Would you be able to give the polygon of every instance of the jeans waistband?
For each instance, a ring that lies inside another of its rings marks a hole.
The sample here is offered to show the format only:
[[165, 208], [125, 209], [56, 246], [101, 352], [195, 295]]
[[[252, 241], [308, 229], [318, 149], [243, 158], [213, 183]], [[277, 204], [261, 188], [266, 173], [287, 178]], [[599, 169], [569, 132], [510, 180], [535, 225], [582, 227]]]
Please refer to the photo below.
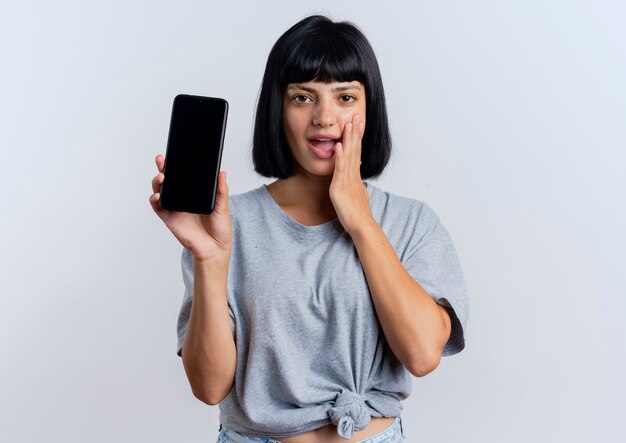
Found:
[[[371, 443], [398, 442], [405, 439], [405, 436], [402, 423], [402, 419], [399, 415], [390, 426], [376, 434], [363, 440], [360, 440], [356, 443]], [[218, 440], [218, 443], [280, 443], [280, 440], [264, 437], [255, 436], [242, 433], [231, 430], [224, 427], [220, 424]], [[392, 439], [393, 435], [397, 435], [398, 439]]]

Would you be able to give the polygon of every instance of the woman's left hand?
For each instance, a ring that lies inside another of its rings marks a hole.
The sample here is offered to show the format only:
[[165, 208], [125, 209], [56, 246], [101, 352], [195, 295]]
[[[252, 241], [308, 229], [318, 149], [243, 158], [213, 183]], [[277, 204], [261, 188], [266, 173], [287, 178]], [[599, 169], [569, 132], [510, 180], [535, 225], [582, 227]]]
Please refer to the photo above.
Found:
[[360, 176], [361, 154], [361, 143], [364, 131], [364, 125], [359, 116], [355, 115], [350, 122], [346, 123], [343, 133], [342, 142], [338, 142], [335, 147], [335, 163], [334, 174], [328, 191], [338, 217], [345, 230], [351, 235], [368, 221], [373, 220], [373, 218], [369, 204], [369, 194]]

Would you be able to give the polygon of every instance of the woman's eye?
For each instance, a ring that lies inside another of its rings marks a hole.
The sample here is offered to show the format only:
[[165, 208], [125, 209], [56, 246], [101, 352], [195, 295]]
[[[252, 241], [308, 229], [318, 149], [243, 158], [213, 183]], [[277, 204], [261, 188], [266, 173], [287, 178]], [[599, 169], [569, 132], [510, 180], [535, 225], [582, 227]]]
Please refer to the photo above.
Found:
[[357, 99], [353, 96], [349, 95], [344, 95], [340, 97], [340, 100], [344, 103], [350, 103], [356, 100]]
[[292, 98], [295, 102], [300, 103], [306, 103], [309, 98], [307, 96], [301, 95], [297, 95]]

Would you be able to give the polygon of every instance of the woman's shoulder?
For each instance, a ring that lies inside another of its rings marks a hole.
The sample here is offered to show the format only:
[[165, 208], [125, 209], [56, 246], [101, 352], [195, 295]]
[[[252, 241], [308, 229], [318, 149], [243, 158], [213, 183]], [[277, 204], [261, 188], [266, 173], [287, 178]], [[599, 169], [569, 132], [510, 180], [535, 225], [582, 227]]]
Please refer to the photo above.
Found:
[[243, 201], [256, 198], [254, 197], [259, 194], [259, 193], [265, 185], [261, 185], [252, 188], [246, 191], [242, 191], [237, 193], [229, 193], [229, 204], [231, 200], [236, 201]]
[[399, 193], [385, 190], [381, 187], [368, 182], [368, 187], [371, 187], [370, 198], [370, 202], [373, 212], [377, 212], [384, 213], [388, 216], [394, 216], [401, 217], [408, 221], [433, 222], [437, 220], [438, 216], [430, 205], [422, 199], [410, 194], [406, 192]]
[[261, 194], [265, 185], [261, 185], [245, 191], [242, 191], [238, 193], [233, 194], [229, 194], [228, 199], [229, 207], [231, 214], [236, 213], [242, 210], [249, 210], [251, 205], [258, 205], [262, 196]]

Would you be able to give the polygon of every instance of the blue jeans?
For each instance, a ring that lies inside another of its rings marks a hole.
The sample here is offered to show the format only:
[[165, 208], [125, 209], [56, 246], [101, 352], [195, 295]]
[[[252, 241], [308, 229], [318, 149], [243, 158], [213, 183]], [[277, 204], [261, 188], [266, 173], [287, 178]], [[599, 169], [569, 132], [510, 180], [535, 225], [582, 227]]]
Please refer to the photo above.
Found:
[[[358, 441], [357, 443], [403, 443], [405, 440], [401, 417], [398, 416], [392, 425], [375, 435], [363, 440]], [[260, 437], [252, 436], [237, 432], [227, 429], [220, 425], [220, 430], [218, 436], [217, 443], [280, 443], [280, 441], [265, 437]]]

